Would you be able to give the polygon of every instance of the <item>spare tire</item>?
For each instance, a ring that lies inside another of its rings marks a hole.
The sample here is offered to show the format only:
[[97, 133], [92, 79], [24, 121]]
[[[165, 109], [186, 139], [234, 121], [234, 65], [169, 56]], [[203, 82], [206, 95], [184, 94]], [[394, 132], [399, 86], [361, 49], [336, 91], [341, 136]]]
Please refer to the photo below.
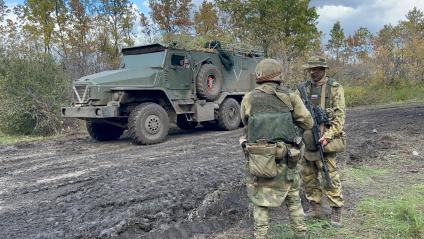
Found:
[[211, 101], [215, 100], [220, 94], [223, 81], [223, 78], [220, 70], [215, 66], [211, 64], [205, 64], [201, 66], [201, 67], [196, 79], [197, 94], [199, 98], [204, 99]]

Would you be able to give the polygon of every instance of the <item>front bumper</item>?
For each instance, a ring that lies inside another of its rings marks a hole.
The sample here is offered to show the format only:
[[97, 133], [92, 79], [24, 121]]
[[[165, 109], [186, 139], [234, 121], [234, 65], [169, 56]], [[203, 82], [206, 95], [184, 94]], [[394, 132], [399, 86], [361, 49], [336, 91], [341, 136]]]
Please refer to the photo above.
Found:
[[61, 113], [62, 117], [71, 118], [110, 118], [119, 117], [119, 111], [118, 106], [78, 106], [74, 107], [62, 107], [61, 109]]

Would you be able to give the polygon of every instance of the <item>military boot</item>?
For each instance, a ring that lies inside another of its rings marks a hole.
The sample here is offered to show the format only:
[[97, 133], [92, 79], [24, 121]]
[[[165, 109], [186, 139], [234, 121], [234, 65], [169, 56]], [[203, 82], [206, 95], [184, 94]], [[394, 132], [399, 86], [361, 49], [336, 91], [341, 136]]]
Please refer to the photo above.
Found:
[[259, 231], [255, 231], [254, 234], [254, 239], [267, 239], [267, 234]]
[[338, 228], [342, 227], [342, 208], [340, 207], [332, 207], [331, 217], [330, 215], [330, 217], [332, 226]]
[[325, 217], [322, 206], [320, 203], [318, 203], [311, 201], [310, 203], [310, 207], [308, 211], [306, 212], [306, 216], [309, 218], [323, 218]]
[[254, 238], [257, 239], [265, 239], [267, 238], [268, 226], [262, 226], [258, 227], [255, 227], [254, 230]]

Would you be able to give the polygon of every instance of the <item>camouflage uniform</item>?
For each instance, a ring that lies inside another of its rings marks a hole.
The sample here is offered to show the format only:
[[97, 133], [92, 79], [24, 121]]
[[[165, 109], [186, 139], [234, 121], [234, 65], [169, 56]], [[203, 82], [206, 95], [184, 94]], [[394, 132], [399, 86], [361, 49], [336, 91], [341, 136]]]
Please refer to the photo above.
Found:
[[[304, 212], [300, 202], [299, 191], [299, 176], [297, 166], [293, 175], [293, 180], [288, 181], [287, 176], [289, 170], [286, 163], [281, 163], [277, 164], [278, 175], [273, 178], [265, 178], [257, 177], [251, 174], [248, 169], [249, 161], [247, 161], [245, 170], [247, 191], [250, 201], [254, 208], [253, 213], [255, 223], [254, 227], [255, 233], [255, 238], [266, 238], [267, 232], [269, 227], [268, 220], [268, 208], [273, 207], [280, 207], [284, 200], [289, 212], [291, 225], [296, 235], [304, 237], [307, 229], [304, 220]], [[291, 92], [286, 88], [279, 85], [282, 68], [279, 69], [280, 75], [271, 74], [277, 70], [269, 70], [268, 66], [279, 65], [277, 61], [270, 59], [265, 59], [260, 62], [256, 68], [258, 87], [245, 95], [241, 104], [241, 118], [245, 126], [245, 132], [240, 141], [242, 145], [246, 142], [249, 118], [252, 116], [252, 106], [255, 99], [254, 94], [259, 91], [271, 95], [276, 91], [282, 94], [287, 104], [291, 105], [291, 115], [294, 123], [298, 126], [304, 129], [310, 129], [313, 125], [313, 121], [311, 116], [299, 96]], [[258, 81], [262, 78], [267, 80], [263, 82]], [[269, 75], [274, 76], [270, 78]]]
[[[329, 204], [332, 208], [332, 224], [334, 210], [341, 210], [344, 204], [340, 179], [336, 164], [336, 153], [325, 153], [324, 157], [328, 164], [329, 174], [333, 184], [333, 187], [325, 187], [321, 188], [321, 184], [319, 180], [319, 175], [322, 170], [322, 164], [320, 160], [318, 151], [313, 152], [306, 150], [304, 159], [302, 162], [301, 176], [306, 192], [306, 198], [311, 202], [312, 210], [321, 210], [321, 206], [322, 190], [326, 194]], [[331, 141], [336, 137], [344, 134], [343, 130], [345, 121], [345, 104], [343, 87], [335, 81], [324, 76], [320, 81], [321, 86], [311, 81], [306, 82], [306, 90], [311, 101], [315, 105], [320, 105], [322, 95], [321, 92], [322, 85], [326, 84], [325, 108], [330, 121], [328, 126], [324, 127], [323, 136], [327, 141]], [[312, 57], [305, 66], [306, 69], [317, 67], [329, 68], [323, 58]], [[340, 221], [339, 227], [341, 225], [341, 211], [339, 211]]]

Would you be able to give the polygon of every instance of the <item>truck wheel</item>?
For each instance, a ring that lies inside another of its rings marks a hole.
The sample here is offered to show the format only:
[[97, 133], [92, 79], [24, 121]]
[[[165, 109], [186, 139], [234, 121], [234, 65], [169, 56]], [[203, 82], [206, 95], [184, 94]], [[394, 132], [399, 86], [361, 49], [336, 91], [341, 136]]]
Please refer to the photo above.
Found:
[[106, 141], [119, 139], [125, 129], [120, 127], [102, 122], [98, 122], [90, 120], [86, 120], [86, 127], [89, 134], [92, 138], [98, 141]]
[[177, 120], [176, 123], [179, 128], [182, 129], [186, 130], [193, 129], [197, 126], [198, 122], [194, 121], [187, 121], [187, 119], [185, 115], [181, 114], [177, 116]]
[[198, 74], [196, 80], [197, 93], [199, 98], [208, 100], [213, 101], [219, 96], [221, 89], [223, 79], [220, 70], [215, 66], [211, 64], [202, 65]]
[[142, 103], [135, 108], [130, 114], [128, 120], [128, 130], [134, 144], [152, 144], [159, 143], [165, 140], [168, 134], [169, 126], [169, 120], [168, 115], [164, 108], [159, 105], [155, 103]]
[[241, 120], [240, 111], [240, 106], [238, 102], [235, 99], [231, 98], [226, 98], [220, 106], [218, 113], [218, 125], [220, 129], [225, 130], [233, 130], [238, 128], [240, 124]]

